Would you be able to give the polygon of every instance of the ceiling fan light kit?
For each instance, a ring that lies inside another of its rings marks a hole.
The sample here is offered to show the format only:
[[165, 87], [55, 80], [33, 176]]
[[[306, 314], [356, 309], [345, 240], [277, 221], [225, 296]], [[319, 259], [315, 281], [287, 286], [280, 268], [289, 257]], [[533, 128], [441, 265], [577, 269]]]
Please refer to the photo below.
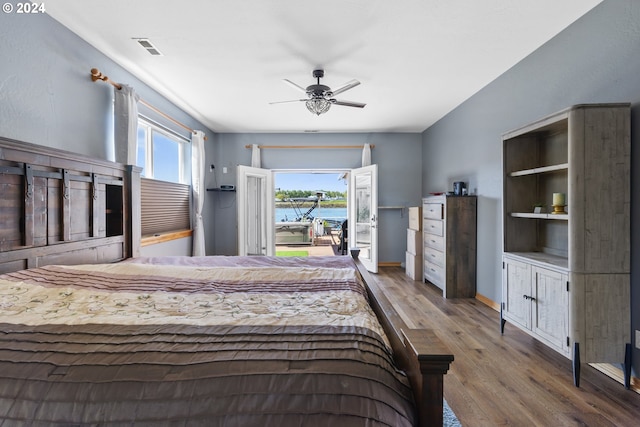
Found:
[[319, 115], [325, 113], [329, 110], [331, 106], [331, 102], [325, 99], [321, 98], [309, 99], [311, 100], [306, 101], [306, 106], [309, 111], [314, 114]]
[[335, 95], [344, 92], [360, 84], [358, 80], [352, 80], [332, 91], [330, 87], [320, 84], [320, 78], [324, 77], [324, 70], [318, 69], [313, 71], [313, 76], [318, 83], [307, 86], [306, 89], [287, 79], [283, 81], [296, 89], [303, 92], [307, 95], [308, 99], [303, 99], [288, 101], [271, 102], [271, 104], [294, 102], [300, 101], [305, 103], [306, 107], [312, 114], [319, 115], [326, 113], [330, 108], [332, 104], [358, 108], [363, 108], [366, 104], [357, 102], [345, 101], [341, 101], [332, 97]]

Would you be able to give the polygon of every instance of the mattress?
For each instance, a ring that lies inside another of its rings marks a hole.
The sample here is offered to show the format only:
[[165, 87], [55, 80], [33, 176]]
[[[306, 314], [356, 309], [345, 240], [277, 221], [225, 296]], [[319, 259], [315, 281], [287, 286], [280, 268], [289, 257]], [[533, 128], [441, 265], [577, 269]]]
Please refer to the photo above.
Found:
[[366, 290], [351, 259], [344, 257], [283, 258], [267, 257], [162, 257], [132, 259], [122, 263], [69, 266], [49, 266], [0, 275], [0, 416], [6, 425], [153, 425], [262, 426], [329, 425], [352, 426], [410, 426], [415, 422], [412, 394], [404, 374], [396, 369], [385, 334], [368, 303]]

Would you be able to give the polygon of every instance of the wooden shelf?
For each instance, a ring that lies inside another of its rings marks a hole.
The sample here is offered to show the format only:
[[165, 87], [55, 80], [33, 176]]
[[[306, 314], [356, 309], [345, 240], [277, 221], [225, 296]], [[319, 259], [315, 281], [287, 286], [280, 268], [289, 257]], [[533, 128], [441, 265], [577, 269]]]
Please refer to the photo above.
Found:
[[510, 173], [509, 176], [514, 177], [522, 176], [526, 176], [545, 173], [555, 172], [564, 170], [568, 170], [568, 163], [561, 163], [563, 164], [552, 165], [543, 167], [539, 167], [530, 169], [515, 171]]
[[569, 214], [563, 214], [541, 213], [537, 214], [535, 213], [514, 212], [510, 213], [510, 217], [523, 218], [543, 219], [552, 220], [569, 220]]

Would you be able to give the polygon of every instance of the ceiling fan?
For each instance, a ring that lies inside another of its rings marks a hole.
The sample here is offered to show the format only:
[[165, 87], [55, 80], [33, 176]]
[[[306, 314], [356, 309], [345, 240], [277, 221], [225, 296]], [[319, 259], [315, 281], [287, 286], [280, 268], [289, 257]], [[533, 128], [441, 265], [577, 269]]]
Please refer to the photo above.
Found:
[[313, 70], [313, 77], [317, 79], [317, 83], [307, 86], [306, 89], [287, 79], [284, 79], [284, 82], [307, 95], [307, 99], [299, 99], [295, 100], [271, 102], [270, 104], [286, 103], [291, 102], [305, 102], [307, 109], [312, 113], [318, 115], [325, 113], [330, 109], [331, 105], [337, 105], [360, 108], [362, 108], [367, 104], [356, 102], [336, 100], [334, 96], [344, 92], [360, 84], [359, 80], [352, 80], [334, 90], [327, 86], [320, 84], [320, 78], [324, 78], [324, 70], [320, 69]]

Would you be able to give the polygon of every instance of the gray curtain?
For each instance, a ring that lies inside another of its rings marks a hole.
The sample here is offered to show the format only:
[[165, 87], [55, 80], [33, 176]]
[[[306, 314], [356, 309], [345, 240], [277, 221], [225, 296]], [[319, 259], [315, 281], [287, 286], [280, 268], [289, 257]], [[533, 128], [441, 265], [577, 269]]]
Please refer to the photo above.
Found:
[[256, 144], [252, 144], [252, 149], [251, 166], [257, 168], [261, 168], [261, 154], [259, 146]]
[[362, 167], [369, 166], [371, 165], [371, 147], [369, 143], [365, 143], [363, 147], [362, 158]]
[[202, 256], [206, 255], [205, 246], [205, 237], [203, 225], [202, 211], [204, 202], [205, 184], [205, 166], [204, 133], [201, 131], [194, 131], [191, 140], [192, 145], [191, 149], [192, 155], [191, 160], [192, 182], [192, 197], [193, 201], [192, 218], [193, 229], [192, 246], [192, 256]]
[[114, 149], [115, 161], [126, 165], [136, 165], [137, 141], [138, 111], [137, 103], [140, 98], [134, 89], [129, 86], [122, 84], [120, 89], [114, 88]]

